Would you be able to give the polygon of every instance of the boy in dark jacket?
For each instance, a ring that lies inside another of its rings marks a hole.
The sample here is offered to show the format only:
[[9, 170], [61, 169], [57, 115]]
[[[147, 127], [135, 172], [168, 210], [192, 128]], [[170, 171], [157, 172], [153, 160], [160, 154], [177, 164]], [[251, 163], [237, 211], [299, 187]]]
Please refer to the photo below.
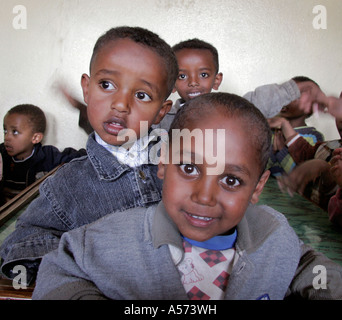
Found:
[[77, 151], [72, 148], [66, 148], [62, 153], [55, 147], [50, 145], [42, 146], [41, 142], [43, 139], [46, 127], [46, 118], [43, 111], [39, 107], [29, 104], [22, 104], [14, 107], [8, 111], [4, 118], [3, 124], [4, 126], [4, 143], [0, 144], [0, 149], [2, 160], [2, 197], [4, 202], [12, 198], [28, 186], [62, 163], [68, 162], [72, 159], [86, 154], [85, 149]]

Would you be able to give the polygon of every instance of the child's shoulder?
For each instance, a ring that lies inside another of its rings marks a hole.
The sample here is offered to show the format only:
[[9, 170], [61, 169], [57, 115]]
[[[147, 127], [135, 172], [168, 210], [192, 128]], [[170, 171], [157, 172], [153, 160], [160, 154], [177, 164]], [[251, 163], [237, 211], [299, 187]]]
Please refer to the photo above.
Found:
[[287, 225], [289, 226], [287, 218], [282, 213], [267, 205], [251, 205], [246, 212], [246, 218], [251, 222], [259, 224], [266, 227], [282, 224]]
[[68, 233], [73, 234], [73, 239], [83, 238], [82, 243], [88, 243], [88, 247], [97, 248], [103, 248], [107, 244], [111, 247], [113, 243], [120, 243], [125, 246], [128, 243], [139, 243], [150, 238], [152, 222], [157, 206], [156, 204], [146, 207], [137, 207], [127, 210], [110, 213], [99, 219], [93, 222], [71, 231]]
[[287, 219], [283, 214], [272, 208], [266, 205], [251, 205], [247, 210], [244, 218], [238, 226], [238, 240], [240, 235], [240, 240], [245, 248], [250, 248], [250, 250], [257, 250], [262, 247], [275, 246], [280, 245], [285, 248], [285, 244], [292, 248], [297, 247], [298, 250], [299, 241], [298, 237], [293, 229], [289, 224]]

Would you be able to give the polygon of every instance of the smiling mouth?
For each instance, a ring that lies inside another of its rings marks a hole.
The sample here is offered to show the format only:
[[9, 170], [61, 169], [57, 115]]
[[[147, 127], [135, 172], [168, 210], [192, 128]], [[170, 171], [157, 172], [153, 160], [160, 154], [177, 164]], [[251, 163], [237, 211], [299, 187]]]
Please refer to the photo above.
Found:
[[192, 92], [187, 95], [191, 98], [194, 98], [202, 94], [200, 93], [202, 92]]
[[183, 212], [188, 223], [195, 227], [204, 228], [208, 227], [217, 219], [206, 216], [201, 216], [192, 214], [186, 211], [183, 211]]
[[188, 215], [192, 217], [193, 218], [206, 221], [210, 221], [214, 219], [213, 218], [200, 216], [193, 215], [188, 213]]

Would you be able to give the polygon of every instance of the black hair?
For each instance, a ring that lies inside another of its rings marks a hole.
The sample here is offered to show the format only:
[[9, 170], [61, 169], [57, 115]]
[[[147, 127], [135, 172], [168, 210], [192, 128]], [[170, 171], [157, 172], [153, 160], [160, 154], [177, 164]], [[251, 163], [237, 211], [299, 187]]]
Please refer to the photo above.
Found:
[[293, 80], [297, 83], [306, 82], [308, 81], [313, 83], [319, 87], [320, 87], [315, 81], [305, 76], [295, 76], [297, 77], [293, 77], [292, 80]]
[[272, 132], [266, 119], [260, 111], [260, 110], [247, 100], [237, 95], [226, 93], [216, 92], [218, 93], [212, 93], [204, 94], [188, 101], [180, 108], [171, 124], [169, 131], [169, 140], [172, 144], [172, 130], [177, 129], [181, 130], [189, 127], [189, 124], [210, 117], [214, 110], [219, 111], [223, 116], [232, 118], [237, 116], [247, 124], [241, 129], [250, 131], [250, 137], [251, 145], [256, 148], [256, 152], [259, 156], [260, 167], [263, 174], [266, 167], [271, 151], [271, 146]]
[[191, 49], [208, 50], [212, 53], [213, 59], [214, 64], [216, 69], [216, 73], [218, 73], [219, 69], [219, 61], [218, 52], [216, 48], [211, 44], [197, 38], [192, 38], [194, 39], [191, 39], [180, 42], [172, 47], [172, 48], [175, 53], [183, 49]]
[[168, 93], [167, 97], [171, 94], [178, 75], [178, 65], [177, 60], [174, 53], [169, 45], [162, 39], [156, 34], [144, 28], [136, 27], [121, 26], [121, 27], [112, 28], [102, 35], [97, 41], [94, 47], [93, 52], [90, 63], [90, 69], [95, 58], [99, 50], [105, 46], [109, 43], [119, 39], [123, 39], [127, 38], [137, 43], [147, 47], [159, 55], [164, 62], [168, 77], [167, 82]]
[[32, 132], [35, 133], [43, 133], [44, 135], [46, 128], [46, 118], [44, 112], [38, 107], [34, 105], [30, 104], [20, 104], [10, 109], [5, 116], [8, 115], [15, 114], [19, 114], [27, 116], [30, 124], [32, 128]]

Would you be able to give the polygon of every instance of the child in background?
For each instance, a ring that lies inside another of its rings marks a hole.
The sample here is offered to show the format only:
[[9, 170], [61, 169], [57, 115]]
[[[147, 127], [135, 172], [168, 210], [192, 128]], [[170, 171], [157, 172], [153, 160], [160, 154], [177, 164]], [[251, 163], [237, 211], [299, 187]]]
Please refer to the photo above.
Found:
[[214, 46], [207, 42], [194, 38], [179, 43], [173, 46], [172, 48], [176, 56], [179, 68], [179, 72], [173, 92], [177, 92], [180, 97], [173, 105], [171, 110], [166, 115], [160, 123], [159, 127], [168, 131], [170, 125], [174, 117], [177, 112], [185, 102], [201, 94], [210, 93], [213, 89], [218, 90], [221, 83], [223, 75], [219, 70], [219, 62], [218, 51]]
[[[219, 72], [219, 59], [218, 50], [211, 44], [202, 40], [195, 38], [178, 43], [172, 47], [177, 59], [179, 67], [179, 74], [173, 92], [177, 92], [180, 97], [173, 105], [171, 110], [163, 119], [158, 127], [168, 130], [169, 127], [175, 115], [184, 103], [197, 96], [205, 93], [209, 93], [213, 90], [218, 90], [222, 82], [223, 76], [222, 72]], [[296, 103], [298, 107], [308, 113], [312, 112], [312, 105], [320, 91], [319, 87], [309, 78], [299, 77], [296, 79], [292, 79], [282, 84], [270, 84], [261, 86], [252, 91], [245, 94], [244, 97], [256, 106], [263, 113], [266, 118], [272, 117], [279, 113], [282, 107], [291, 103]]]
[[[258, 109], [244, 99], [227, 93], [210, 93], [190, 100], [179, 111], [170, 127], [168, 152], [159, 166], [158, 176], [163, 180], [163, 201], [147, 208], [137, 208], [104, 217], [94, 223], [64, 234], [58, 249], [43, 257], [32, 299], [162, 299], [175, 300], [198, 299], [273, 299], [295, 298], [314, 299], [342, 299], [342, 268], [323, 255], [302, 243], [283, 215], [267, 206], [257, 206], [258, 199], [269, 176], [269, 171], [265, 170], [270, 151], [271, 133], [267, 122]], [[326, 289], [314, 288], [314, 279], [317, 275], [311, 270], [318, 265], [326, 267]], [[211, 155], [219, 151], [224, 154], [213, 162]], [[186, 139], [186, 129], [194, 139]]]
[[[288, 149], [291, 144], [300, 136], [312, 145], [314, 145], [319, 141], [324, 141], [324, 135], [312, 127], [308, 127], [305, 121], [312, 113], [306, 114], [299, 106], [299, 99], [298, 99], [283, 107], [279, 114], [275, 117], [269, 119], [270, 128], [274, 129], [273, 136], [273, 150], [268, 165], [272, 175], [279, 176], [284, 173], [288, 174], [293, 170], [296, 165]], [[292, 78], [296, 83], [311, 82], [318, 87], [316, 83], [309, 78], [301, 76]]]
[[[289, 174], [283, 176], [278, 179], [278, 183], [282, 191], [287, 190], [291, 196], [295, 191], [308, 198], [323, 209], [327, 211], [330, 198], [338, 191], [338, 185], [331, 173], [331, 161], [335, 150], [341, 148], [341, 139], [321, 142], [318, 142], [313, 146], [306, 141], [303, 137], [299, 136], [288, 148], [289, 152], [297, 164], [296, 168]], [[319, 97], [318, 101], [322, 107], [322, 112], [325, 109], [334, 116], [336, 120], [337, 129], [342, 118], [342, 94], [339, 99], [334, 97], [327, 97], [323, 94]]]
[[79, 157], [86, 154], [85, 148], [77, 151], [72, 148], [66, 148], [62, 153], [55, 146], [42, 146], [41, 142], [43, 140], [46, 127], [46, 118], [44, 113], [39, 107], [29, 104], [22, 104], [11, 108], [6, 114], [3, 121], [4, 131], [4, 142], [0, 146], [0, 150], [2, 158], [2, 180], [3, 194], [6, 200], [11, 199], [21, 191], [59, 165], [70, 161], [74, 158]]
[[[51, 179], [45, 180], [40, 189], [40, 195], [18, 219], [15, 231], [5, 240], [0, 249], [0, 255], [4, 261], [1, 270], [6, 277], [14, 278], [13, 267], [18, 264], [26, 266], [29, 281], [35, 277], [42, 256], [57, 247], [62, 233], [94, 221], [110, 213], [122, 211], [139, 206], [148, 206], [161, 200], [161, 181], [156, 176], [157, 166], [149, 163], [149, 152], [152, 145], [147, 130], [153, 124], [157, 124], [170, 109], [172, 104], [167, 98], [171, 94], [178, 72], [178, 65], [171, 47], [157, 35], [143, 28], [118, 27], [109, 30], [96, 42], [90, 64], [90, 76], [83, 74], [81, 81], [85, 101], [87, 105], [88, 119], [94, 131], [88, 138], [87, 147], [87, 155], [61, 168]], [[137, 139], [128, 150], [120, 146], [132, 141], [131, 136], [121, 136], [125, 132], [131, 135], [135, 134]], [[143, 121], [146, 127], [140, 126]]]

